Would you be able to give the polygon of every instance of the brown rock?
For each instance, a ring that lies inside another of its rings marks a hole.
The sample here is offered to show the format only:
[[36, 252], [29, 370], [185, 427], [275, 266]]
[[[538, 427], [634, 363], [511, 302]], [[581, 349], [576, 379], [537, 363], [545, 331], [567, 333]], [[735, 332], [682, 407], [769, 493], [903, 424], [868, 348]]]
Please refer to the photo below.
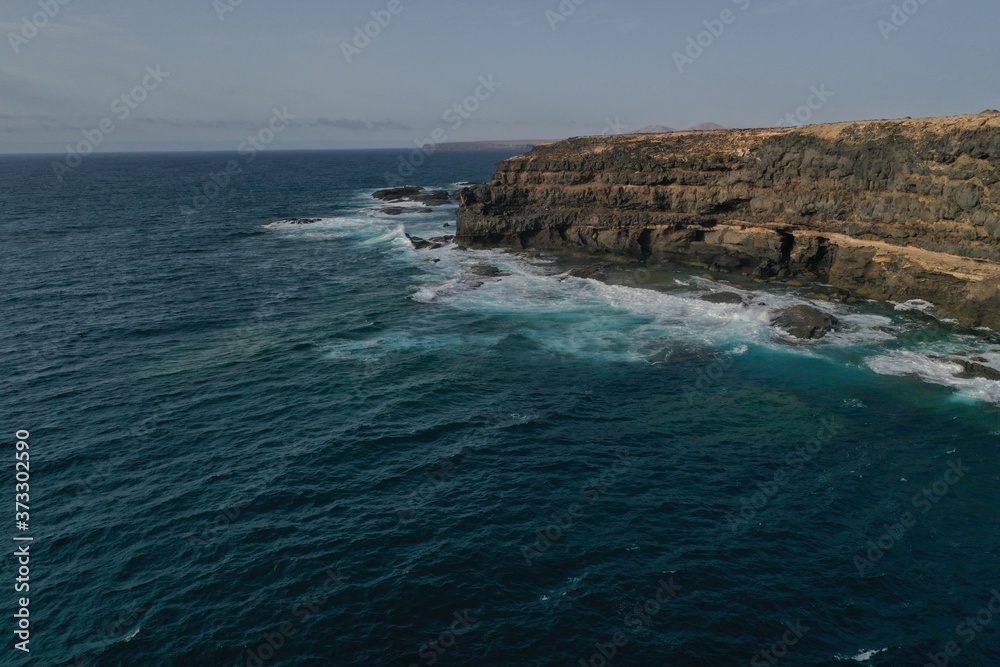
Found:
[[724, 291], [720, 292], [715, 292], [704, 294], [700, 296], [701, 300], [712, 303], [721, 304], [735, 304], [746, 305], [743, 298], [740, 294], [733, 292]]
[[770, 324], [794, 337], [802, 339], [820, 339], [824, 337], [840, 323], [834, 316], [807, 305], [797, 305], [778, 312], [772, 320]]
[[956, 376], [965, 379], [985, 379], [995, 381], [1000, 381], [1000, 370], [972, 361], [964, 361], [954, 360], [963, 366], [963, 371]]
[[584, 267], [575, 268], [569, 271], [569, 275], [579, 278], [596, 279], [602, 276], [605, 270], [611, 267], [613, 265], [606, 263], [601, 264], [594, 264]]
[[495, 277], [493, 278], [503, 277], [511, 275], [510, 273], [502, 270], [497, 267], [488, 264], [480, 263], [469, 267], [469, 272], [480, 277]]

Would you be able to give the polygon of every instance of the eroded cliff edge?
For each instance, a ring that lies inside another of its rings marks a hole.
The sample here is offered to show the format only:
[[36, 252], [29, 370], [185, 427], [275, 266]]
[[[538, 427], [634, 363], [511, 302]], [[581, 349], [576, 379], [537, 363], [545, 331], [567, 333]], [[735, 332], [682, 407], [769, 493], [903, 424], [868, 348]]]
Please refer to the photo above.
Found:
[[578, 138], [540, 147], [500, 163], [491, 183], [462, 190], [456, 239], [460, 246], [555, 250], [628, 257], [650, 262], [673, 261], [767, 278], [796, 278], [829, 283], [867, 297], [900, 301], [923, 299], [938, 305], [940, 313], [969, 325], [1000, 329], [1000, 111], [971, 116], [830, 124], [806, 127]]

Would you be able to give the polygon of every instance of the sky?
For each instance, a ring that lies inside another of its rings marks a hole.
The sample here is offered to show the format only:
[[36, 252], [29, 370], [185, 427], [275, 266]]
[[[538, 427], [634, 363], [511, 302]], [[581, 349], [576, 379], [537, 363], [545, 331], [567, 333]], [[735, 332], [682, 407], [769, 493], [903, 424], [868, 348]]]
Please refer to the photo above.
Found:
[[867, 119], [953, 115], [1000, 108], [1000, 39], [1000, 3], [992, 0], [365, 0], [0, 0], [0, 153], [62, 153], [84, 141], [101, 151], [235, 150], [251, 137], [275, 149], [398, 148], [433, 142], [502, 139], [535, 140], [631, 131], [653, 124], [682, 128], [709, 121], [736, 128]]

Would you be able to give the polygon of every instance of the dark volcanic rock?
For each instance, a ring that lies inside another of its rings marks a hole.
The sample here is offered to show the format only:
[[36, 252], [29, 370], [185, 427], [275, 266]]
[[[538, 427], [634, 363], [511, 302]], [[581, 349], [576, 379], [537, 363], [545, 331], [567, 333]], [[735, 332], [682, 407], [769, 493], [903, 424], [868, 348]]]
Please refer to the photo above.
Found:
[[975, 379], [980, 378], [995, 381], [1000, 381], [1000, 371], [985, 365], [971, 361], [958, 361], [963, 367], [963, 371], [957, 376], [964, 379]]
[[744, 298], [738, 293], [726, 291], [714, 292], [701, 295], [701, 300], [712, 303], [721, 304], [737, 304], [744, 305]]
[[511, 274], [489, 264], [480, 263], [469, 266], [469, 272], [480, 277], [497, 278], [511, 275]]
[[[995, 369], [978, 362], [987, 360], [981, 357], [964, 358], [960, 358], [932, 355], [928, 355], [931, 359], [958, 365], [963, 369], [955, 376], [962, 379], [985, 379], [993, 381], [1000, 381], [1000, 370]], [[967, 357], [968, 353], [958, 352], [953, 354], [957, 357]]]
[[410, 214], [431, 214], [432, 211], [424, 209], [409, 208], [403, 207], [384, 207], [376, 209], [379, 212], [388, 215], [394, 216]]
[[278, 221], [283, 224], [300, 225], [315, 224], [313, 223], [321, 222], [322, 219], [318, 218], [295, 218]]
[[569, 271], [569, 275], [579, 278], [596, 279], [604, 275], [605, 270], [611, 267], [611, 264], [604, 263], [602, 264], [594, 264], [584, 267], [575, 268]]
[[442, 243], [433, 241], [410, 235], [406, 232], [405, 236], [417, 250], [434, 250], [443, 247]]
[[834, 316], [807, 305], [798, 305], [779, 311], [771, 321], [772, 325], [794, 337], [807, 340], [822, 338], [837, 326], [839, 322]]
[[423, 187], [415, 186], [400, 186], [376, 191], [372, 193], [372, 197], [379, 200], [390, 202], [409, 201], [411, 197], [418, 195], [425, 190]]
[[391, 203], [404, 202], [418, 202], [430, 207], [446, 205], [453, 202], [451, 193], [445, 190], [428, 190], [419, 186], [401, 186], [376, 191], [371, 194], [373, 198]]
[[453, 203], [451, 194], [447, 191], [443, 190], [427, 191], [418, 195], [411, 197], [410, 201], [420, 202], [428, 206], [440, 206]]
[[[979, 359], [986, 360], [979, 357], [968, 359], [929, 355], [931, 359], [946, 362], [960, 366], [963, 369], [955, 376], [964, 379], [985, 379], [993, 381], [1000, 381], [1000, 371], [975, 361]], [[961, 355], [964, 353], [956, 353], [956, 355]]]

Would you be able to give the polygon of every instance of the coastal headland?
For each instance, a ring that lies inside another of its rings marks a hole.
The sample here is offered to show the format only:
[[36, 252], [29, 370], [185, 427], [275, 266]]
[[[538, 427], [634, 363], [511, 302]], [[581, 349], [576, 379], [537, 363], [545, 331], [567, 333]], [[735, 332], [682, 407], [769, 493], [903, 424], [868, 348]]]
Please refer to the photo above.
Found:
[[867, 121], [796, 127], [583, 137], [540, 146], [499, 163], [491, 182], [461, 190], [455, 242], [469, 248], [502, 247], [627, 258], [649, 263], [676, 262], [767, 280], [792, 280], [830, 284], [863, 297], [895, 301], [924, 300], [936, 305], [940, 314], [968, 325], [1000, 329], [1000, 111], [987, 111], [980, 114], [940, 118]]

